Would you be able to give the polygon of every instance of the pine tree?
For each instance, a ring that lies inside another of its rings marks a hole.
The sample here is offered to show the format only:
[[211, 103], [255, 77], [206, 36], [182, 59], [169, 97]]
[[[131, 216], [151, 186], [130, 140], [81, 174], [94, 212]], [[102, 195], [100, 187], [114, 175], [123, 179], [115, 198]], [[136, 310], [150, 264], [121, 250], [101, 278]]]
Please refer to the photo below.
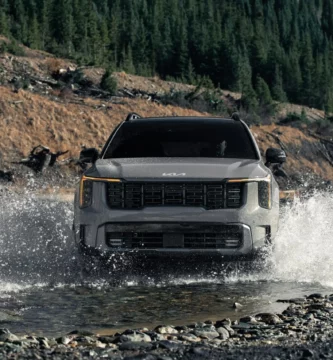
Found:
[[302, 104], [307, 104], [314, 107], [314, 98], [313, 89], [314, 81], [313, 83], [314, 77], [314, 62], [312, 46], [310, 36], [308, 35], [305, 40], [303, 45], [302, 54], [300, 59], [300, 63], [302, 75], [302, 85], [301, 100]]
[[208, 78], [223, 88], [242, 92], [242, 102], [249, 108], [257, 107], [257, 76], [266, 83], [274, 100], [285, 101], [287, 97], [290, 101], [329, 109], [333, 91], [332, 77], [333, 73], [333, 0], [225, 0], [221, 1], [213, 0], [46, 0], [0, 0], [0, 33], [29, 46], [53, 52], [57, 55], [74, 58], [80, 64], [93, 64], [125, 69], [130, 72], [146, 75], [158, 74], [163, 78], [170, 76], [192, 82], [197, 76]]
[[72, 9], [73, 11], [71, 0], [58, 0], [53, 3], [52, 7], [52, 11], [51, 34], [54, 40], [57, 45], [56, 51], [64, 56], [71, 56], [73, 49], [73, 33], [74, 31]]
[[274, 80], [273, 82], [271, 94], [273, 99], [280, 102], [286, 102], [287, 100], [287, 96], [285, 92], [283, 87], [283, 83], [282, 74], [278, 65], [276, 65], [275, 70]]
[[264, 106], [271, 105], [272, 103], [272, 99], [269, 87], [268, 86], [264, 79], [263, 79], [258, 75], [256, 80], [256, 84], [255, 89], [257, 95], [258, 101], [260, 106]]
[[7, 36], [9, 35], [9, 17], [8, 12], [9, 8], [7, 0], [0, 0], [0, 34]]
[[256, 93], [252, 85], [252, 71], [249, 60], [246, 54], [244, 54], [241, 61], [241, 67], [242, 71], [241, 76], [242, 81], [241, 90], [242, 90], [241, 105], [245, 110], [250, 112], [254, 112], [257, 110], [258, 106], [258, 102]]

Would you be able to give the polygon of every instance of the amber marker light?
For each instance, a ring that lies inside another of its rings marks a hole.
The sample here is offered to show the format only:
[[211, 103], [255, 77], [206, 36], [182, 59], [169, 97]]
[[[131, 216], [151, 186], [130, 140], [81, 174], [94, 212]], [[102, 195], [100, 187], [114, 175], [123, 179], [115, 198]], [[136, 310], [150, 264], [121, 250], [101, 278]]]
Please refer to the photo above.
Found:
[[272, 196], [271, 181], [271, 177], [270, 173], [267, 177], [263, 178], [249, 178], [229, 179], [228, 178], [227, 183], [244, 183], [257, 182], [258, 184], [258, 202], [260, 207], [267, 209], [271, 209], [272, 203], [272, 199], [271, 201]]
[[90, 177], [83, 175], [80, 181], [80, 207], [83, 208], [90, 206], [92, 202], [93, 192], [93, 183], [96, 182], [116, 182], [118, 183], [122, 181], [120, 179], [108, 178], [102, 178]]

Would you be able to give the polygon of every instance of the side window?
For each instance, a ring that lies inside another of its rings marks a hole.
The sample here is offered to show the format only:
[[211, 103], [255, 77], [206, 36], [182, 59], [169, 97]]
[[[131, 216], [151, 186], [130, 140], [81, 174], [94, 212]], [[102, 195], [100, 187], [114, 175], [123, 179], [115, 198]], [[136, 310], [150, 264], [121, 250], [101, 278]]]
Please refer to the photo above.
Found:
[[123, 124], [121, 121], [121, 123], [117, 125], [109, 137], [104, 146], [101, 153], [101, 158], [106, 158], [108, 157], [107, 154], [109, 147], [113, 138], [118, 131], [122, 125]]

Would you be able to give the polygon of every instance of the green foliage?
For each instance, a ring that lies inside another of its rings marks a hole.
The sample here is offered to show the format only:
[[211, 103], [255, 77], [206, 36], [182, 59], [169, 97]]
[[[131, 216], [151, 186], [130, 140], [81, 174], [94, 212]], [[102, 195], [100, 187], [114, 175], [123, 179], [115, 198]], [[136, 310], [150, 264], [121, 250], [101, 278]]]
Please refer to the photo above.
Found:
[[259, 105], [269, 106], [273, 103], [269, 87], [268, 86], [264, 79], [263, 79], [259, 76], [257, 76], [256, 87], [256, 92], [258, 99]]
[[101, 80], [101, 81], [100, 85], [102, 89], [108, 92], [112, 95], [116, 95], [118, 86], [116, 78], [113, 75], [113, 73], [111, 69], [107, 69]]
[[315, 122], [312, 126], [313, 129], [319, 134], [327, 136], [332, 136], [333, 134], [333, 123], [332, 119], [328, 118], [324, 118], [326, 119], [320, 119]]
[[281, 124], [287, 125], [294, 124], [304, 124], [309, 125], [310, 123], [309, 119], [307, 117], [306, 113], [304, 109], [303, 108], [301, 114], [295, 113], [296, 112], [288, 113], [286, 117], [286, 118], [281, 120], [280, 123]]
[[[73, 58], [83, 65], [95, 65], [114, 68], [141, 75], [158, 75], [164, 79], [171, 78], [197, 85], [204, 76], [207, 82], [206, 88], [216, 87], [241, 92], [242, 96], [240, 106], [252, 112], [263, 106], [267, 108], [269, 96], [276, 101], [289, 101], [323, 109], [328, 112], [333, 111], [333, 0], [226, 0], [222, 1], [208, 0], [203, 4], [202, 0], [148, 0], [0, 0], [0, 33], [30, 47], [52, 52], [60, 56]], [[9, 46], [11, 53], [23, 55], [23, 50], [14, 43]]]
[[162, 96], [160, 100], [162, 104], [167, 105], [171, 105], [191, 109], [202, 112], [207, 112], [215, 114], [221, 116], [225, 116], [227, 112], [227, 109], [222, 99], [220, 90], [213, 90], [203, 89], [198, 85], [195, 90], [191, 92], [177, 91], [171, 91]]
[[3, 41], [0, 42], [0, 53], [4, 53], [7, 52], [16, 56], [25, 56], [25, 52], [23, 47], [18, 44], [15, 40], [13, 40], [9, 42]]
[[28, 89], [31, 84], [30, 81], [31, 80], [27, 77], [25, 77], [22, 81], [22, 88], [26, 90], [27, 89]]

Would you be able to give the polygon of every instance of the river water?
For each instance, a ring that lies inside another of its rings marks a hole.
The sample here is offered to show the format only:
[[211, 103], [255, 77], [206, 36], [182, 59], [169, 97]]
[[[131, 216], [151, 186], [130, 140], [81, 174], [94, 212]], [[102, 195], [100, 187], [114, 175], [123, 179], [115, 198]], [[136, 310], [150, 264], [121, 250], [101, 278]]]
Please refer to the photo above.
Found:
[[[143, 273], [126, 276], [116, 285], [110, 277], [86, 279], [82, 282], [76, 262], [76, 253], [71, 237], [72, 203], [60, 200], [56, 194], [43, 199], [33, 191], [28, 191], [24, 194], [3, 191], [0, 196], [0, 327], [8, 327], [12, 332], [57, 335], [76, 329], [92, 330], [101, 333], [109, 333], [126, 328], [153, 327], [159, 324], [188, 324], [199, 321], [221, 319], [225, 317], [238, 318], [243, 315], [267, 311], [280, 312], [287, 306], [275, 300], [302, 296], [317, 292], [333, 294], [333, 193], [316, 193], [285, 207], [282, 213], [280, 227], [273, 252], [267, 255], [267, 266], [263, 269], [244, 272], [238, 269], [224, 273], [191, 271], [190, 273], [174, 274], [172, 266], [156, 279]], [[234, 302], [242, 303], [243, 307], [237, 311], [231, 307]]]

